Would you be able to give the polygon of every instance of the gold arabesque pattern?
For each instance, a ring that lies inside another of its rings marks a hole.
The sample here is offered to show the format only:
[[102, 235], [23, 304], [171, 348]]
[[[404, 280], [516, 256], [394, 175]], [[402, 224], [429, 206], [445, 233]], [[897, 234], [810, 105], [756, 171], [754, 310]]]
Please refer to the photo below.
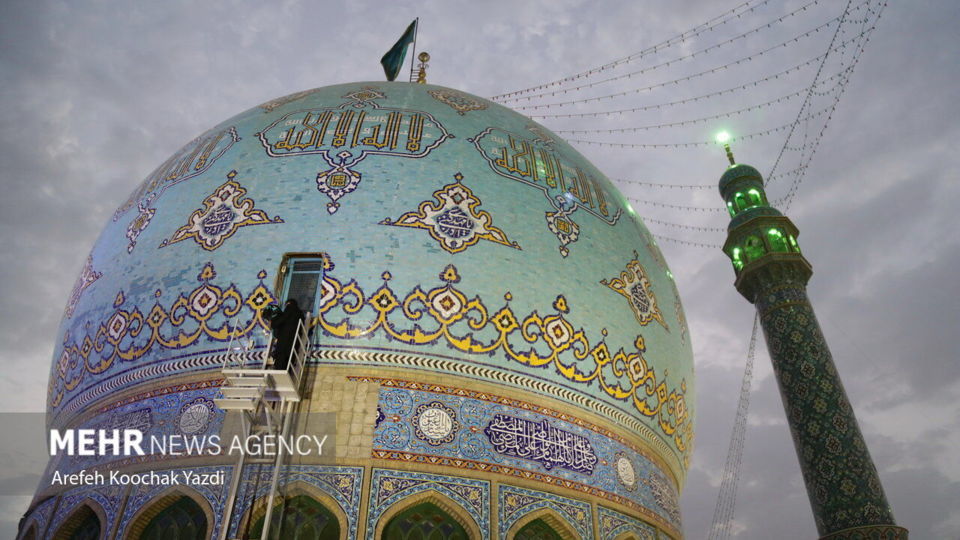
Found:
[[[491, 355], [499, 353], [513, 363], [532, 368], [552, 368], [564, 379], [582, 385], [595, 384], [607, 395], [616, 400], [627, 402], [642, 416], [655, 419], [662, 432], [671, 439], [679, 451], [687, 453], [692, 432], [685, 401], [686, 383], [669, 390], [665, 380], [657, 375], [644, 358], [646, 347], [642, 336], [636, 336], [632, 351], [617, 350], [612, 353], [604, 338], [591, 344], [583, 329], [576, 329], [566, 318], [570, 310], [566, 298], [559, 294], [552, 305], [552, 312], [543, 316], [537, 311], [519, 317], [510, 306], [511, 292], [504, 295], [507, 305], [492, 311], [480, 297], [470, 298], [455, 286], [461, 279], [455, 266], [449, 265], [438, 275], [444, 285], [425, 291], [419, 285], [401, 298], [390, 286], [391, 274], [384, 271], [382, 286], [368, 295], [353, 279], [345, 284], [329, 274], [325, 274], [318, 317], [312, 323], [329, 336], [342, 339], [368, 338], [381, 333], [393, 341], [409, 345], [420, 346], [441, 343], [465, 353]], [[357, 326], [349, 318], [362, 312], [370, 322]], [[333, 310], [339, 308], [348, 316], [337, 321]]]
[[[256, 328], [268, 328], [259, 311], [277, 299], [262, 282], [267, 272], [261, 271], [258, 276], [261, 281], [249, 294], [244, 295], [232, 284], [222, 288], [210, 282], [217, 277], [213, 265], [207, 263], [198, 276], [199, 286], [187, 294], [180, 294], [168, 308], [156, 301], [145, 316], [139, 307], [123, 307], [127, 299], [122, 291], [117, 294], [112, 311], [100, 324], [87, 326], [82, 338], [73, 339], [69, 332], [65, 336], [62, 349], [50, 384], [49, 401], [51, 407], [58, 407], [66, 393], [75, 389], [87, 373], [101, 374], [118, 361], [130, 362], [139, 359], [156, 347], [175, 350], [191, 346], [203, 338], [224, 342], [234, 338], [251, 334]], [[245, 307], [249, 310], [245, 317], [238, 317]], [[163, 291], [157, 290], [154, 296], [159, 300]]]

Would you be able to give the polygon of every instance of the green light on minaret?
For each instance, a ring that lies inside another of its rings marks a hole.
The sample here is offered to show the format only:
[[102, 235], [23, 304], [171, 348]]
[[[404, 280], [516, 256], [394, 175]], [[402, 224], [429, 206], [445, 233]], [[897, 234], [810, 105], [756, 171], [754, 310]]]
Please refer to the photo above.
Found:
[[726, 154], [731, 166], [735, 165], [735, 161], [730, 148], [729, 143], [732, 139], [732, 137], [728, 131], [722, 131], [716, 134], [715, 139], [718, 144], [722, 144], [725, 150]]

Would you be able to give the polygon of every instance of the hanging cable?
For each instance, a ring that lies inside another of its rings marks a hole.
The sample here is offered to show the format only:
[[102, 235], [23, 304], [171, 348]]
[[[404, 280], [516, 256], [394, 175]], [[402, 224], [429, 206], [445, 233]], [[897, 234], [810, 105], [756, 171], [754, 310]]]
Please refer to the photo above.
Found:
[[[493, 96], [488, 99], [495, 101], [499, 99], [539, 90], [572, 81], [598, 73], [632, 61], [654, 53], [660, 50], [685, 41], [702, 33], [724, 24], [735, 18], [739, 18], [770, 2], [772, 0], [763, 0], [757, 3], [753, 0], [749, 0], [709, 20], [665, 41], [604, 65], [547, 83], [529, 88]], [[743, 11], [738, 11], [742, 8], [748, 8]]]
[[[761, 84], [772, 81], [808, 66], [822, 59], [826, 55], [820, 55], [795, 66], [769, 76], [734, 87], [689, 98], [657, 104], [616, 110], [579, 113], [555, 114], [533, 114], [528, 116], [532, 118], [544, 119], [549, 118], [575, 118], [609, 116], [642, 111], [653, 110], [696, 102], [755, 87]], [[801, 94], [808, 90], [804, 88], [796, 93]], [[839, 73], [831, 77], [838, 77]]]
[[755, 314], [745, 367], [741, 385], [739, 400], [721, 481], [720, 489], [708, 536], [708, 540], [724, 540], [729, 538], [731, 534], [736, 501], [737, 489], [742, 467], [742, 459], [745, 439], [754, 361], [758, 330], [759, 314]]
[[[701, 141], [674, 143], [616, 143], [575, 139], [568, 139], [567, 142], [574, 143], [622, 148], [683, 148], [703, 146], [716, 145], [716, 141]], [[790, 123], [765, 130], [731, 138], [730, 142], [740, 141], [763, 137], [777, 132], [786, 130], [794, 126], [795, 121]], [[803, 118], [803, 120], [807, 120], [821, 116], [831, 111], [833, 107], [827, 107]]]
[[676, 205], [668, 203], [664, 203], [657, 201], [644, 200], [631, 197], [627, 197], [630, 201], [642, 204], [661, 207], [685, 210], [699, 211], [704, 212], [723, 212], [727, 211], [726, 208], [720, 207], [702, 207], [694, 206]]
[[616, 178], [611, 178], [610, 180], [616, 183], [623, 183], [660, 188], [687, 189], [716, 189], [716, 184], [698, 184], [694, 185], [688, 184], [672, 184], [654, 183], [635, 180]]
[[[820, 64], [808, 90], [808, 92], [797, 118], [794, 122], [787, 136], [784, 146], [789, 142], [796, 127], [800, 122], [803, 112], [809, 104], [814, 87], [833, 49], [834, 44], [843, 27], [843, 20], [849, 13], [851, 5], [853, 0], [848, 0], [847, 4], [844, 9], [840, 17], [840, 24], [838, 24]], [[779, 165], [786, 148], [782, 148], [773, 166], [770, 171], [770, 175], [774, 173]]]
[[644, 223], [655, 223], [676, 228], [679, 228], [704, 232], [727, 232], [727, 228], [694, 226], [669, 222], [649, 217], [644, 217], [643, 219]]
[[697, 247], [713, 249], [719, 249], [723, 247], [718, 244], [711, 244], [699, 242], [690, 241], [669, 237], [653, 234], [656, 239], [662, 240], [673, 243], [692, 246]]
[[753, 110], [787, 101], [808, 91], [805, 89], [799, 91], [759, 104], [736, 110], [710, 116], [654, 125], [624, 128], [580, 130], [573, 129], [569, 130], [558, 129], [553, 131], [558, 134], [621, 133], [635, 132], [692, 125], [722, 118], [726, 118], [742, 114]]
[[[519, 106], [512, 109], [517, 110], [536, 110], [553, 107], [559, 107], [608, 99], [649, 91], [658, 88], [674, 85], [707, 75], [723, 71], [739, 64], [750, 61], [778, 48], [784, 47], [792, 41], [799, 39], [802, 35], [759, 52], [719, 66], [683, 77], [648, 86], [605, 95], [562, 102], [556, 102], [544, 104]], [[837, 50], [856, 40], [858, 36], [839, 44]], [[826, 57], [831, 49], [826, 53], [816, 59], [822, 59]], [[809, 32], [819, 31], [819, 27]]]
[[[759, 32], [803, 11], [813, 5], [818, 4], [820, 0], [815, 0], [792, 12], [779, 18], [721, 42], [679, 57], [634, 71], [577, 86], [524, 96], [498, 100], [499, 103], [507, 103], [524, 100], [528, 101], [541, 97], [561, 95], [586, 89], [610, 82], [631, 78], [635, 76], [642, 75], [663, 67], [668, 67], [673, 64], [694, 58], [746, 38], [755, 33]], [[770, 50], [780, 47], [818, 32], [836, 22], [836, 18], [828, 21], [822, 25], [772, 48]]]
[[[810, 145], [810, 153], [806, 158], [805, 162], [801, 159], [801, 166], [784, 199], [784, 211], [788, 210], [805, 176], [805, 172], [817, 151], [821, 140], [832, 118], [833, 113], [845, 89], [845, 83], [835, 97], [829, 109], [829, 113], [818, 134]], [[867, 30], [860, 33], [863, 37], [862, 42], [855, 48], [849, 69], [851, 74], [858, 63], [874, 29], [888, 3], [883, 2], [877, 11], [871, 25]], [[780, 157], [773, 167], [766, 183], [768, 186], [771, 180], [778, 175], [772, 174], [779, 163]], [[789, 137], [784, 144], [785, 149], [789, 141]], [[785, 152], [782, 148], [780, 156]]]

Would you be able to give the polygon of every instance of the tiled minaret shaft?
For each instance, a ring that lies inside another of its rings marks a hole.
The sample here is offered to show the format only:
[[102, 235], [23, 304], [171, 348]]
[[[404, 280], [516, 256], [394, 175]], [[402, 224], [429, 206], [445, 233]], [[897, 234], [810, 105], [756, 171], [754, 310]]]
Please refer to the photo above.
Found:
[[799, 231], [790, 220], [768, 204], [761, 175], [751, 166], [732, 163], [720, 180], [720, 190], [732, 218], [728, 228], [728, 237], [723, 249], [733, 262], [738, 290], [758, 311], [818, 530], [823, 539], [907, 539], [907, 530], [896, 525], [877, 473], [806, 292], [806, 285], [812, 273], [811, 267], [801, 253], [796, 240]]

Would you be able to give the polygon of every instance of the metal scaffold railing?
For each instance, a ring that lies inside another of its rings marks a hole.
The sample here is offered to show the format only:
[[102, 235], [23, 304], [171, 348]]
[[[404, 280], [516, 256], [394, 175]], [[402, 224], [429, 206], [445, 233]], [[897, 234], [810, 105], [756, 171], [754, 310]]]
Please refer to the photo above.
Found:
[[[266, 332], [266, 344], [258, 344], [256, 337], [243, 340], [235, 338], [231, 340], [222, 368], [225, 383], [221, 388], [221, 397], [214, 400], [217, 406], [224, 410], [237, 412], [240, 416], [241, 435], [245, 440], [252, 436], [278, 436], [282, 439], [289, 438], [292, 418], [296, 412], [296, 405], [302, 400], [302, 384], [310, 343], [308, 322], [311, 318], [308, 312], [297, 324], [296, 333], [283, 369], [276, 369], [270, 364], [273, 339], [272, 333]], [[278, 490], [280, 473], [285, 457], [282, 444], [274, 457], [261, 540], [269, 538], [275, 499]], [[236, 463], [225, 507], [223, 523], [229, 524], [246, 461], [245, 454], [241, 452]], [[228, 525], [221, 528], [220, 540], [227, 540], [229, 532]]]

